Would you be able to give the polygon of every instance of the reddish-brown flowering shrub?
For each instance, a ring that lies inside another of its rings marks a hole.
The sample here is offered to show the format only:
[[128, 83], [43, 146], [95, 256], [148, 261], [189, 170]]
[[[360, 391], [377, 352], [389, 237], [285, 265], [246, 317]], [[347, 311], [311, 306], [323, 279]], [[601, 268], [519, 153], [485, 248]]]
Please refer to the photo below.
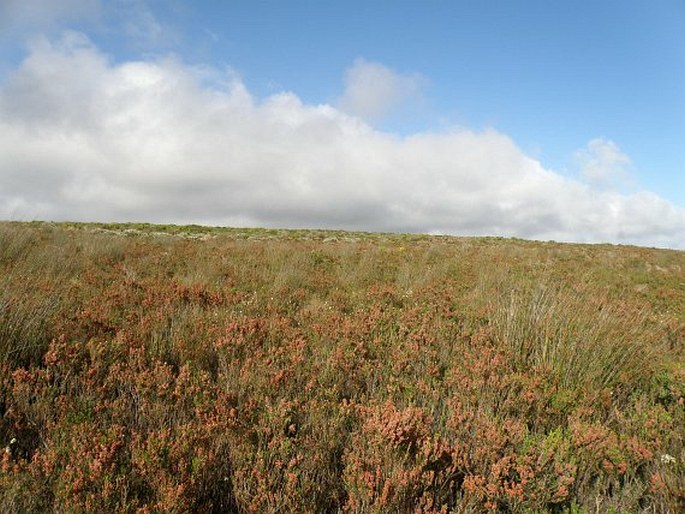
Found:
[[454, 464], [450, 447], [439, 437], [432, 434], [430, 417], [420, 408], [409, 406], [399, 411], [390, 401], [374, 409], [361, 408], [366, 420], [352, 440], [351, 448], [346, 452], [343, 478], [349, 496], [344, 509], [353, 512], [375, 512], [404, 511], [437, 512], [454, 506], [460, 479]]
[[[0, 461], [0, 512], [128, 512], [132, 513], [195, 512], [421, 512], [425, 513], [536, 512], [679, 512], [685, 510], [685, 290], [682, 286], [683, 253], [639, 248], [535, 243], [515, 240], [305, 231], [268, 231], [138, 226], [0, 224]], [[203, 230], [203, 239], [195, 239], [191, 230]]]

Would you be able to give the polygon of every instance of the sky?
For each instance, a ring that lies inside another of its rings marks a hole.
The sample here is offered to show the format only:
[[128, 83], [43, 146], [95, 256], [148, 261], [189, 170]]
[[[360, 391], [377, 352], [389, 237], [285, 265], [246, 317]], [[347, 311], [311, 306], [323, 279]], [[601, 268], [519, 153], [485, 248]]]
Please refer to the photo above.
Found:
[[317, 228], [516, 237], [544, 240], [617, 243], [685, 249], [685, 0], [376, 1], [312, 1], [0, 0], [0, 220], [138, 221], [260, 227]]

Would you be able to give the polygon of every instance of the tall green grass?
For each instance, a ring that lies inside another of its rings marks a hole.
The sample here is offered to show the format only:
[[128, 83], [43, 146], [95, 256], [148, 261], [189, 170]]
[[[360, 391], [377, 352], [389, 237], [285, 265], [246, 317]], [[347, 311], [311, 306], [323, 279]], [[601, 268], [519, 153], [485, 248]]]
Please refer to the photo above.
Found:
[[510, 352], [518, 369], [549, 367], [562, 386], [579, 394], [604, 390], [628, 392], [625, 388], [646, 384], [655, 371], [655, 367], [666, 349], [662, 346], [659, 332], [645, 329], [653, 325], [646, 308], [607, 301], [600, 292], [597, 296], [577, 291], [568, 286], [555, 286], [547, 284], [534, 284], [524, 288], [514, 288], [499, 292], [491, 298], [490, 309], [492, 313], [490, 321], [496, 337]]

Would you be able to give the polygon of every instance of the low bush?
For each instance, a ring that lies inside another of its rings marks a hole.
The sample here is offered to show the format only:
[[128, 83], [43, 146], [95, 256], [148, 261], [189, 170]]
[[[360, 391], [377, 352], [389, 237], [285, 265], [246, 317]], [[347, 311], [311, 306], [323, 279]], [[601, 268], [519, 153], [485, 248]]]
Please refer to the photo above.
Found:
[[683, 252], [626, 247], [549, 244], [515, 240], [312, 232], [204, 229], [188, 227], [52, 224], [0, 224], [0, 512], [436, 512], [475, 513], [486, 512], [679, 512], [685, 509], [685, 297]]

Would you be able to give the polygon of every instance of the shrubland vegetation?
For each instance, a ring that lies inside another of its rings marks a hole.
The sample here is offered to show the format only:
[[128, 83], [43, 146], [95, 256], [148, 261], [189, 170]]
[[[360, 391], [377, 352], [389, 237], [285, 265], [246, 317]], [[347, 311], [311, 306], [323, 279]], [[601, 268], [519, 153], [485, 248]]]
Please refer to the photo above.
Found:
[[685, 252], [602, 245], [577, 245], [490, 238], [461, 238], [313, 231], [282, 231], [152, 226], [0, 223], [0, 512], [75, 512], [460, 512], [684, 512], [685, 500]]

